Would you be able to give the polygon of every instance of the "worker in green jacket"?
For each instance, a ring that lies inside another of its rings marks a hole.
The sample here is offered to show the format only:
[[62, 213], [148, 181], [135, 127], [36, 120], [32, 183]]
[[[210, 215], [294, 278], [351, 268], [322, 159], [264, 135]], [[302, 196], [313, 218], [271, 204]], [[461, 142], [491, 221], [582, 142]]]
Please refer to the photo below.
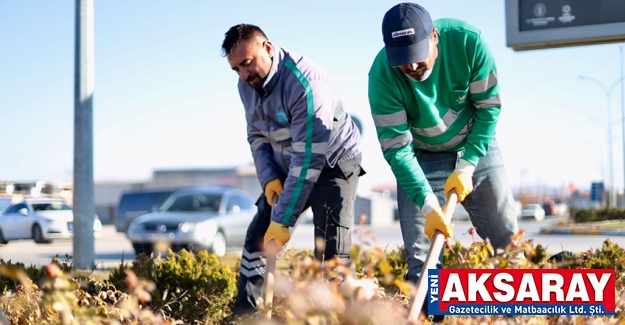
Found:
[[396, 178], [400, 224], [407, 255], [409, 279], [416, 283], [435, 231], [439, 230], [449, 239], [452, 235], [451, 226], [445, 222], [441, 207], [446, 195], [453, 189], [457, 192], [459, 201], [466, 209], [479, 235], [483, 238], [488, 238], [495, 249], [505, 249], [518, 229], [512, 194], [508, 184], [501, 154], [494, 136], [501, 107], [495, 61], [478, 28], [457, 19], [441, 19], [432, 21], [428, 12], [423, 7], [413, 3], [402, 3], [393, 7], [385, 14], [382, 24], [384, 47], [377, 55], [369, 72], [369, 101], [382, 151]]

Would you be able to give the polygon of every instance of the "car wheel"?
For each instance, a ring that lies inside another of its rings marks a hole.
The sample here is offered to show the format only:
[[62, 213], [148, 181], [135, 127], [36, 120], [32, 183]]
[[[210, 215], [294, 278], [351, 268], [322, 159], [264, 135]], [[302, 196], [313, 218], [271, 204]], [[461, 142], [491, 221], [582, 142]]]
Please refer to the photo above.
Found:
[[152, 253], [152, 247], [153, 247], [152, 243], [142, 243], [132, 242], [133, 249], [135, 250], [135, 254], [138, 255], [142, 253], [149, 255]]
[[7, 244], [8, 242], [5, 238], [3, 234], [3, 232], [1, 228], [0, 230], [0, 244]]
[[210, 248], [210, 252], [216, 255], [217, 256], [221, 257], [225, 255], [227, 246], [226, 241], [226, 239], [224, 235], [221, 231], [218, 231], [215, 236]]
[[47, 244], [53, 242], [50, 240], [48, 240], [44, 238], [42, 230], [40, 225], [38, 224], [34, 224], [31, 230], [32, 237], [36, 244]]

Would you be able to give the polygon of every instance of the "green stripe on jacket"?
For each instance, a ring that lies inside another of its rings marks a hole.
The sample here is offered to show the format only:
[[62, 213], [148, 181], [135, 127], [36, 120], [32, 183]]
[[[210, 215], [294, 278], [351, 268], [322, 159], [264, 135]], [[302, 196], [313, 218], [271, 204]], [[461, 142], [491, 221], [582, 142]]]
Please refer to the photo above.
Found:
[[312, 158], [312, 145], [313, 133], [314, 111], [314, 100], [311, 86], [308, 81], [292, 61], [286, 60], [284, 65], [295, 75], [305, 89], [307, 106], [306, 129], [305, 155], [303, 165], [290, 201], [288, 204], [281, 222], [282, 224], [287, 225], [293, 213], [294, 208], [300, 196]]

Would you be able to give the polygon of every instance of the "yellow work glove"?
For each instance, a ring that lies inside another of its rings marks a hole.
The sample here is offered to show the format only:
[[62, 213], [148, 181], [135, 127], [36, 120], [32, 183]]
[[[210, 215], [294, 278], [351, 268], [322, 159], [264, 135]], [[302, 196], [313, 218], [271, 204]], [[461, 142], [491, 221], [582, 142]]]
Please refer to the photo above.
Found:
[[266, 232], [264, 239], [264, 245], [266, 250], [269, 242], [273, 240], [276, 244], [277, 248], [277, 252], [281, 251], [284, 244], [286, 244], [290, 239], [290, 234], [289, 227], [279, 223], [272, 221], [271, 222]]
[[456, 168], [450, 175], [447, 180], [444, 186], [444, 192], [448, 198], [450, 190], [455, 189], [458, 196], [458, 203], [462, 202], [471, 192], [473, 189], [473, 183], [472, 178], [475, 168], [472, 164], [465, 160], [460, 159]]
[[275, 195], [279, 196], [282, 192], [283, 190], [283, 186], [280, 180], [281, 179], [276, 179], [269, 181], [265, 186], [265, 190], [264, 192], [268, 203], [271, 205], [273, 204], [273, 199]]
[[452, 228], [449, 224], [445, 223], [444, 216], [437, 199], [434, 194], [427, 194], [424, 205], [422, 209], [426, 222], [424, 231], [431, 241], [432, 241], [435, 234], [437, 230], [442, 232], [445, 236], [446, 240], [452, 237]]

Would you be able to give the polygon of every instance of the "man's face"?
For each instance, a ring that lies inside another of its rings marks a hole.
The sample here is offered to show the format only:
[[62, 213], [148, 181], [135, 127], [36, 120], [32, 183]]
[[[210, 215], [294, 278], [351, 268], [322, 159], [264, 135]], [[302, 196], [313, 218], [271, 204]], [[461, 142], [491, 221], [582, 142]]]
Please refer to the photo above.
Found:
[[266, 40], [262, 37], [257, 37], [249, 41], [241, 41], [236, 45], [231, 53], [226, 56], [231, 67], [239, 76], [243, 81], [252, 87], [257, 91], [262, 91], [262, 87], [267, 77], [272, 64], [273, 46], [270, 41]]
[[429, 54], [427, 59], [425, 61], [416, 63], [412, 63], [400, 66], [399, 68], [407, 77], [416, 82], [421, 82], [426, 80], [431, 74], [436, 60], [438, 55], [438, 50], [437, 46], [438, 42], [438, 37], [436, 29], [430, 38]]

